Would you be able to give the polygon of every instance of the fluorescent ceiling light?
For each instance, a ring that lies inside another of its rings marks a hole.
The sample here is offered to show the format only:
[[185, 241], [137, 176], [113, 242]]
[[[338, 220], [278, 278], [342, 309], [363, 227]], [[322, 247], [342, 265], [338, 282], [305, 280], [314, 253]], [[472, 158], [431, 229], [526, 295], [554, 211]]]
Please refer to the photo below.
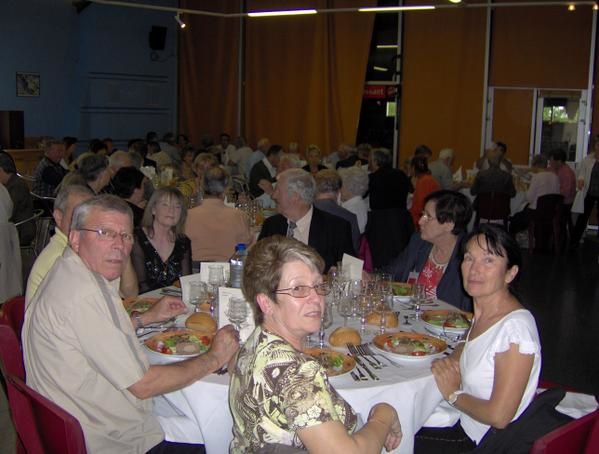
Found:
[[273, 11], [253, 12], [249, 12], [248, 15], [250, 17], [264, 17], [281, 16], [304, 15], [315, 14], [318, 12], [314, 9], [305, 9], [303, 10], [291, 10]]
[[394, 44], [384, 44], [379, 45], [376, 45], [376, 48], [379, 49], [397, 49], [398, 47], [398, 45]]
[[462, 0], [461, 0], [448, 0], [451, 2], [449, 3], [458, 4], [462, 2]]
[[420, 6], [408, 6], [386, 7], [377, 7], [359, 8], [358, 11], [361, 12], [379, 12], [383, 13], [388, 12], [396, 12], [416, 10], [434, 10], [436, 6], [430, 5], [422, 5]]
[[375, 71], [386, 72], [388, 71], [388, 68], [376, 66], [373, 66], [373, 68]]

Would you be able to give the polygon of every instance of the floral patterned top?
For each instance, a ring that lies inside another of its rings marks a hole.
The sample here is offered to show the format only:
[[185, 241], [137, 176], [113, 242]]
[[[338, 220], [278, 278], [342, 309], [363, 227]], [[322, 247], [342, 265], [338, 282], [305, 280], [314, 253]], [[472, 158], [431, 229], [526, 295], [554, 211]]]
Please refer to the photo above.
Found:
[[432, 249], [425, 263], [423, 268], [419, 274], [416, 283], [424, 285], [427, 298], [437, 299], [436, 291], [439, 283], [440, 282], [447, 267], [447, 263], [441, 265], [434, 260]]
[[297, 435], [296, 430], [316, 425], [328, 421], [340, 421], [351, 434], [356, 429], [357, 417], [352, 408], [330, 385], [325, 371], [317, 360], [296, 350], [282, 338], [266, 331], [258, 326], [241, 349], [239, 353], [235, 369], [230, 382], [229, 404], [233, 417], [233, 440], [230, 447], [230, 453], [247, 453], [254, 452], [268, 443], [277, 443], [299, 448], [305, 448]]
[[170, 285], [181, 276], [191, 274], [191, 242], [187, 236], [181, 235], [176, 238], [173, 251], [165, 263], [149, 240], [142, 228], [138, 228], [134, 230], [135, 236], [135, 243], [133, 247], [131, 257], [137, 276], [139, 287], [139, 292], [141, 293], [165, 287]]

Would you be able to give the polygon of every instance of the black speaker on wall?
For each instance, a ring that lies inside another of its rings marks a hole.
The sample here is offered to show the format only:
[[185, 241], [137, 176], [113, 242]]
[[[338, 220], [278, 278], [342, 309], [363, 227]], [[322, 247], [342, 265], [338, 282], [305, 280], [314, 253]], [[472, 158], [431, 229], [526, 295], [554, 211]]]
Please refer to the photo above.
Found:
[[150, 49], [155, 51], [160, 50], [160, 51], [164, 50], [166, 37], [167, 29], [166, 27], [158, 26], [153, 26], [149, 34], [149, 43]]

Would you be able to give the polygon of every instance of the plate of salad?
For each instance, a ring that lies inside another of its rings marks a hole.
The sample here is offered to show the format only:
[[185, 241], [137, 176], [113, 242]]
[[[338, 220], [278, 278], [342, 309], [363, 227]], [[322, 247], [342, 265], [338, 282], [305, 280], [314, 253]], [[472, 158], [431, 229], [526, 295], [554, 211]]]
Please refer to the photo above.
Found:
[[424, 360], [441, 357], [447, 348], [447, 343], [438, 338], [419, 333], [402, 332], [377, 335], [372, 341], [374, 348], [385, 354], [392, 359], [410, 362], [420, 362]]
[[348, 373], [354, 369], [356, 365], [355, 360], [347, 354], [341, 353], [330, 349], [310, 348], [304, 351], [305, 353], [315, 357], [326, 370], [328, 376], [330, 377], [342, 375]]
[[170, 360], [182, 360], [201, 355], [209, 350], [213, 338], [213, 334], [187, 329], [176, 329], [157, 334], [144, 342], [145, 347], [152, 352]]
[[400, 302], [410, 302], [412, 294], [413, 289], [412, 288], [412, 284], [401, 282], [392, 282], [391, 285], [394, 297], [396, 299]]
[[471, 313], [449, 310], [425, 310], [422, 315], [422, 320], [430, 331], [441, 334], [449, 334], [462, 335], [466, 333], [470, 327], [472, 317]]
[[123, 304], [128, 314], [131, 315], [132, 312], [136, 312], [143, 313], [149, 310], [158, 300], [158, 298], [136, 297], [130, 297], [123, 300]]

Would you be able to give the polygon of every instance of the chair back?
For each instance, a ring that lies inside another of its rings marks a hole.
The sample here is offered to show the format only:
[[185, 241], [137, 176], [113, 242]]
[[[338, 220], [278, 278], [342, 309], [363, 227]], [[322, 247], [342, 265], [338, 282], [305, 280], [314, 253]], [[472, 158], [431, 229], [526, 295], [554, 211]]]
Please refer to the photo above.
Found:
[[5, 302], [2, 306], [2, 319], [0, 323], [10, 326], [16, 335], [19, 345], [21, 345], [21, 332], [24, 321], [25, 309], [25, 296], [15, 296]]
[[24, 381], [13, 375], [8, 375], [7, 380], [10, 408], [17, 433], [23, 443], [28, 454], [85, 454], [86, 450], [83, 432], [78, 420], [60, 407], [26, 385]]
[[532, 213], [529, 228], [529, 242], [531, 250], [539, 251], [552, 250], [559, 255], [562, 244], [564, 227], [563, 216], [563, 196], [560, 194], [548, 194], [537, 198], [537, 207]]
[[[575, 453], [583, 453], [589, 437], [593, 428], [599, 422], [599, 409], [589, 414], [573, 421], [552, 431], [536, 440], [532, 447], [530, 454], [552, 454]], [[588, 452], [598, 452], [596, 450]]]
[[490, 221], [501, 220], [507, 229], [508, 220], [510, 213], [510, 197], [508, 194], [491, 192], [492, 193], [482, 193], [478, 195], [475, 204], [476, 210], [475, 225], [479, 225], [481, 218]]
[[0, 324], [0, 363], [2, 363], [4, 375], [10, 374], [18, 377], [23, 380], [25, 379], [25, 373], [22, 350], [16, 335], [12, 328], [5, 324]]

